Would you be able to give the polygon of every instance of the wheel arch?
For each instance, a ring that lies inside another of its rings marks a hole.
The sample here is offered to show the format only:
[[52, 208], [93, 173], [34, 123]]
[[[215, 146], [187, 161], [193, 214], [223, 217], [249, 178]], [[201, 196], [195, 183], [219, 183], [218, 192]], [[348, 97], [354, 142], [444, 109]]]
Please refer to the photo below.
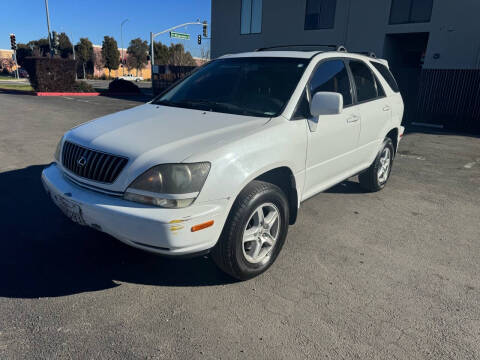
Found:
[[398, 142], [398, 137], [399, 131], [397, 127], [396, 127], [387, 132], [385, 138], [390, 138], [393, 144], [395, 153], [397, 152]]
[[298, 210], [298, 194], [295, 176], [290, 168], [286, 166], [282, 166], [270, 170], [263, 173], [251, 181], [256, 180], [267, 182], [275, 185], [279, 187], [285, 194], [287, 198], [289, 205], [289, 224], [291, 225], [295, 224], [297, 218]]

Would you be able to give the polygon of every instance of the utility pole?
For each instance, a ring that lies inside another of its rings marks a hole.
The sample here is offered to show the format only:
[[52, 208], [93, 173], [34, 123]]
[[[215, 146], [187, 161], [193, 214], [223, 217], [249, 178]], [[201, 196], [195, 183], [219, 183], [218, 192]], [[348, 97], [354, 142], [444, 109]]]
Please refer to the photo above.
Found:
[[125, 63], [124, 65], [125, 59], [124, 54], [123, 37], [123, 25], [130, 20], [126, 19], [121, 22], [121, 38], [122, 58], [122, 74], [124, 77], [125, 73]]
[[[75, 47], [73, 37], [73, 35], [71, 39], [72, 44], [73, 56], [73, 60], [75, 61], [76, 59], [75, 51]], [[75, 62], [75, 80], [78, 80], [77, 67], [77, 63]]]
[[48, 4], [48, 0], [45, 0], [46, 12], [47, 21], [48, 35], [49, 44], [51, 57], [53, 57], [53, 51], [51, 35], [50, 28], [50, 21]]

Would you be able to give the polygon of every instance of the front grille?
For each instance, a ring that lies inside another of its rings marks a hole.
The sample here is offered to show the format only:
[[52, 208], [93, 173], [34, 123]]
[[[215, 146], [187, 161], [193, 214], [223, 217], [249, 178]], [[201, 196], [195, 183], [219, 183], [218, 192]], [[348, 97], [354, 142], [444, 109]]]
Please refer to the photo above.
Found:
[[89, 149], [67, 141], [64, 142], [62, 154], [62, 163], [64, 167], [80, 177], [95, 181], [105, 183], [113, 183], [129, 160], [123, 157], [113, 155]]

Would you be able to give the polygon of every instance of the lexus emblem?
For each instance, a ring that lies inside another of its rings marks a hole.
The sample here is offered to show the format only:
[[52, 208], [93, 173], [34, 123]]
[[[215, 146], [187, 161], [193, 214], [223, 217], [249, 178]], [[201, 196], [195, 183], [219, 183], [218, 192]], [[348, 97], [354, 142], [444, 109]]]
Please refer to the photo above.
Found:
[[77, 161], [77, 165], [80, 167], [84, 167], [86, 165], [87, 161], [87, 159], [83, 156], [81, 156]]

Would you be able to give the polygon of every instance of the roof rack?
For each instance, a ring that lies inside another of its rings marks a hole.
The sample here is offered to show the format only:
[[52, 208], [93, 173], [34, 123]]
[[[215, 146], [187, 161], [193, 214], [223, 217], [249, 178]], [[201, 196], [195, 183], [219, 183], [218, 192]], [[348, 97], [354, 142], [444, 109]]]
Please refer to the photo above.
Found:
[[366, 51], [364, 52], [355, 52], [355, 53], [367, 56], [373, 58], [377, 58], [376, 54], [374, 52], [370, 52]]
[[267, 47], [260, 48], [255, 50], [257, 52], [265, 51], [275, 49], [281, 48], [300, 47], [326, 47], [335, 49], [335, 51], [343, 52], [347, 52], [347, 49], [342, 45], [321, 44], [295, 44], [290, 45], [279, 45]]

